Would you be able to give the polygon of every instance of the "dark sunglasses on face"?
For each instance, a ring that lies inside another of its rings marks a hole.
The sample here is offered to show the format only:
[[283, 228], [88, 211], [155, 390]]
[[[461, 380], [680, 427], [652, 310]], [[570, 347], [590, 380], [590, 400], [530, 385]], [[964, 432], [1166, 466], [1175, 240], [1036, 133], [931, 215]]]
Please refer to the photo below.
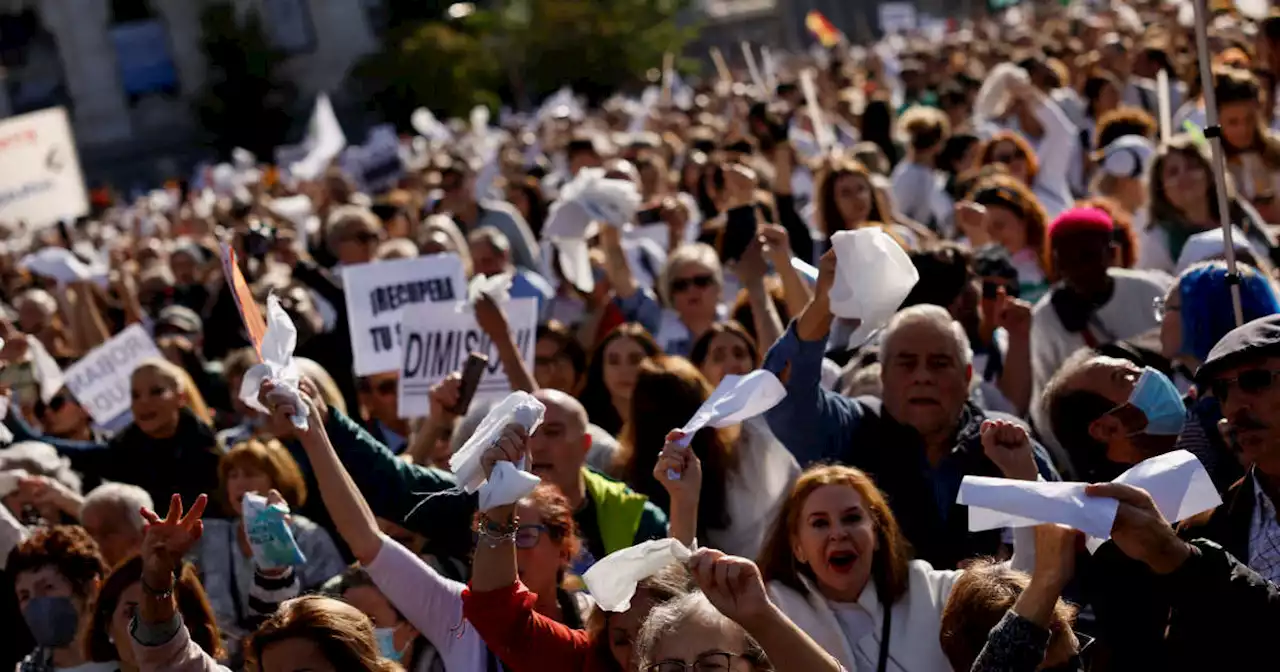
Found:
[[1263, 392], [1271, 388], [1280, 376], [1280, 370], [1257, 369], [1243, 372], [1236, 378], [1220, 378], [1211, 382], [1211, 388], [1220, 403], [1226, 402], [1232, 388], [1237, 387], [1246, 394], [1253, 395]]
[[33, 410], [36, 416], [42, 416], [48, 411], [57, 412], [63, 409], [67, 404], [69, 400], [63, 395], [59, 394], [46, 403], [41, 400], [37, 400], [34, 406]]
[[674, 279], [671, 283], [671, 290], [673, 294], [681, 293], [693, 287], [702, 288], [706, 288], [710, 286], [714, 283], [714, 277], [711, 275], [700, 275], [689, 278]]

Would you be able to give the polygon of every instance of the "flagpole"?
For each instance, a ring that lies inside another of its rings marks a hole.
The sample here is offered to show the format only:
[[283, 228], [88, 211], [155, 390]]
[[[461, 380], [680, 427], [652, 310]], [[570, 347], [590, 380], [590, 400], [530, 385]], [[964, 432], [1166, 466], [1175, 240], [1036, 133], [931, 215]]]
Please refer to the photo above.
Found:
[[1210, 144], [1213, 171], [1216, 184], [1219, 220], [1223, 231], [1225, 254], [1228, 272], [1227, 281], [1230, 290], [1237, 327], [1244, 323], [1240, 291], [1240, 280], [1236, 260], [1227, 187], [1225, 158], [1222, 143], [1222, 134], [1219, 123], [1213, 75], [1207, 39], [1207, 0], [1192, 0], [1195, 17], [1196, 39], [1201, 81], [1205, 107], [1207, 127], [1204, 134]]

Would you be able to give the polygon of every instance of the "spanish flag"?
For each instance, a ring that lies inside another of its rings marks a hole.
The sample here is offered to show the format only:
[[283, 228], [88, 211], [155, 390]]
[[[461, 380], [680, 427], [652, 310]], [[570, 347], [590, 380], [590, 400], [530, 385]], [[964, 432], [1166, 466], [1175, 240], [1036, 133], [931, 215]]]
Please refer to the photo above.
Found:
[[807, 28], [824, 47], [829, 48], [834, 46], [841, 42], [844, 38], [843, 34], [819, 11], [814, 10], [807, 13], [805, 23]]

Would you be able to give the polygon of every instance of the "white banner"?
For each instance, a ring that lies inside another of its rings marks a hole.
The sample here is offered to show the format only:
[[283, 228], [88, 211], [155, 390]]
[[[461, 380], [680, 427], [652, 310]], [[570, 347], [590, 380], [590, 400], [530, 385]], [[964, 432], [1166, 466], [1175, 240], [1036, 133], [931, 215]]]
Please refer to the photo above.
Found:
[[907, 2], [887, 2], [879, 5], [878, 10], [880, 28], [885, 34], [904, 33], [914, 31], [917, 27], [917, 14], [915, 5]]
[[90, 207], [69, 121], [64, 108], [53, 108], [0, 120], [0, 221], [23, 222], [33, 227], [48, 225], [63, 219], [74, 219], [88, 214]]
[[98, 425], [104, 425], [129, 409], [131, 404], [131, 375], [138, 364], [145, 359], [162, 356], [142, 325], [134, 324], [102, 345], [92, 350], [65, 371], [65, 384]]
[[375, 262], [342, 268], [342, 275], [356, 375], [363, 376], [398, 370], [402, 363], [400, 351], [402, 314], [406, 305], [439, 303], [453, 310], [457, 302], [466, 299], [466, 282], [461, 260], [455, 254], [447, 253], [407, 259]]
[[[511, 390], [508, 376], [490, 339], [478, 325], [473, 311], [469, 307], [459, 311], [454, 305], [437, 304], [406, 312], [403, 327], [403, 362], [400, 369], [398, 407], [400, 416], [406, 418], [425, 417], [429, 410], [429, 388], [454, 371], [461, 371], [472, 351], [487, 355], [488, 363], [477, 388], [476, 397], [508, 394]], [[538, 319], [536, 298], [511, 299], [502, 306], [517, 347], [527, 364], [533, 361]]]

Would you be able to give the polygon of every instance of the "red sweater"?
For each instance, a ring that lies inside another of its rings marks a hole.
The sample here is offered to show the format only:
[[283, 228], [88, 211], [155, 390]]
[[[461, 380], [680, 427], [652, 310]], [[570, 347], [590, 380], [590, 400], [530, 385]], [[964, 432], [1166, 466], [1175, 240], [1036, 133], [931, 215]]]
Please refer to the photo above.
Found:
[[587, 631], [572, 629], [535, 611], [537, 596], [517, 580], [514, 584], [493, 591], [474, 592], [468, 587], [462, 594], [464, 616], [482, 637], [489, 648], [511, 672], [541, 672], [547, 670], [570, 672], [613, 672], [618, 668], [611, 656], [594, 643]]

